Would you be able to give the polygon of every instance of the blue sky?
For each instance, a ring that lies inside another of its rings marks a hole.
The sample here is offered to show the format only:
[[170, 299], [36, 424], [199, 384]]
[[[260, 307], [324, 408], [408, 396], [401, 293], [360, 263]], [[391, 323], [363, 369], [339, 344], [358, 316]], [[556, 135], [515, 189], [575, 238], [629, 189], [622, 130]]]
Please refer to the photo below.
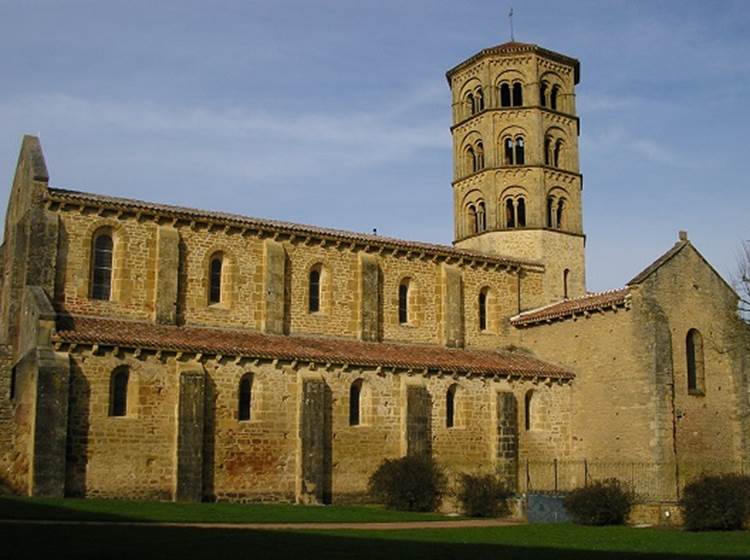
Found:
[[[452, 241], [450, 98], [444, 72], [479, 49], [508, 41], [508, 0], [253, 1], [127, 0], [0, 0], [0, 178], [7, 189], [0, 202], [3, 215], [22, 133], [40, 134], [54, 186], [319, 225], [443, 243]], [[750, 239], [750, 194], [745, 163], [750, 157], [750, 1], [539, 1], [514, 1], [516, 37], [580, 59], [583, 70], [576, 101], [582, 122], [580, 139], [589, 290], [618, 288], [676, 241], [679, 228], [688, 230], [692, 241], [727, 279], [732, 275], [741, 241]]]

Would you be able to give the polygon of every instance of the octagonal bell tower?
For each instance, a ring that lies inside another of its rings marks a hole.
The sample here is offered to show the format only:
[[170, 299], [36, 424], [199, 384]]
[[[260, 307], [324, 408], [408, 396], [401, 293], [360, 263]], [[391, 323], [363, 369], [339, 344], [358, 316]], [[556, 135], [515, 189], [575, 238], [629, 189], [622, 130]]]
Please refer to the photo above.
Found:
[[454, 173], [454, 214], [456, 246], [519, 259], [541, 261], [545, 266], [543, 301], [549, 302], [585, 295], [584, 241], [581, 200], [582, 177], [579, 171], [578, 145], [579, 123], [575, 106], [575, 88], [580, 76], [579, 61], [532, 44], [510, 42], [483, 50], [447, 72], [447, 78], [452, 92]]

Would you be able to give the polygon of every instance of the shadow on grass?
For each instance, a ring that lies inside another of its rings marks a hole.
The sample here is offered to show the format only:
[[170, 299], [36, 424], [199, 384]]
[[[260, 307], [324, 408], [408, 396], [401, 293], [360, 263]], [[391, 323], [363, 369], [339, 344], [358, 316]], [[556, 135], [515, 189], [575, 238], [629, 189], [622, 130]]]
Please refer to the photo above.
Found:
[[316, 558], [335, 559], [460, 559], [475, 560], [487, 558], [550, 560], [554, 559], [601, 560], [649, 559], [656, 560], [695, 558], [748, 558], [744, 556], [722, 556], [575, 550], [513, 545], [451, 542], [420, 542], [401, 537], [397, 540], [367, 536], [295, 532], [158, 527], [49, 525], [20, 525], [0, 525], [3, 545], [0, 556], [16, 559], [45, 558], [97, 558], [118, 559], [177, 558], [181, 560], [215, 558], [218, 554], [225, 558], [300, 559]]

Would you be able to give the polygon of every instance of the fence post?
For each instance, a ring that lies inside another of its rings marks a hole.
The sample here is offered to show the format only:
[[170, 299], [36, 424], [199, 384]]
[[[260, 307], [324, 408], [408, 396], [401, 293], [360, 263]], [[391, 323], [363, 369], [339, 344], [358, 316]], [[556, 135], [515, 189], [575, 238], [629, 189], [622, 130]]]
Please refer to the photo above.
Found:
[[554, 462], [554, 490], [556, 494], [558, 491], [558, 461], [555, 457]]
[[588, 484], [589, 475], [588, 470], [588, 463], [587, 459], [584, 459], [584, 486], [587, 486]]

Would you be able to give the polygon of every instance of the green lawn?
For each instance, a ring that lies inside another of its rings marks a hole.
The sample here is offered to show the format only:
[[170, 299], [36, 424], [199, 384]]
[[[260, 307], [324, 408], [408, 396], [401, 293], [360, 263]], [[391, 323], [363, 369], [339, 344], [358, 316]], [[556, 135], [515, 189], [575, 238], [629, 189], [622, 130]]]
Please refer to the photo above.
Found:
[[377, 506], [301, 506], [289, 504], [182, 503], [126, 500], [32, 498], [0, 497], [0, 519], [43, 519], [89, 521], [189, 522], [226, 523], [308, 523], [426, 521], [445, 520], [447, 516], [431, 513], [415, 513], [390, 511]]

